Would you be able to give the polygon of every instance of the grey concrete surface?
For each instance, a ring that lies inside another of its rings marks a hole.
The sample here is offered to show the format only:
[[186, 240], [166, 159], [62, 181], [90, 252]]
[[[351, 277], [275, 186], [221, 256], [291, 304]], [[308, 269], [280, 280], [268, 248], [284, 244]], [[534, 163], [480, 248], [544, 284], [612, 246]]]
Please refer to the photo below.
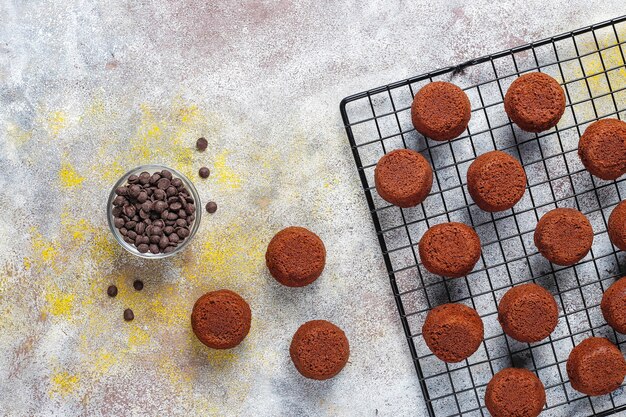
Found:
[[[624, 1], [411, 2], [393, 1], [226, 1], [206, 2], [184, 1], [0, 1], [0, 268], [0, 415], [90, 415], [424, 416], [425, 408], [338, 110], [340, 99], [352, 93], [617, 16], [626, 14]], [[181, 255], [165, 261], [141, 261], [117, 247], [106, 226], [105, 201], [115, 179], [134, 166], [151, 162], [168, 164], [193, 178], [204, 202], [216, 200], [218, 213], [205, 217], [192, 245]], [[224, 352], [210, 351], [193, 338], [188, 321], [191, 305], [200, 294], [220, 287], [235, 290], [249, 301], [254, 315], [250, 336], [238, 348]], [[264, 249], [275, 232], [288, 225], [302, 225], [320, 234], [329, 255], [325, 272], [315, 284], [298, 290], [280, 287], [264, 268]], [[351, 345], [351, 360], [339, 377], [323, 382], [305, 380], [294, 369], [287, 354], [291, 335], [303, 321], [317, 318], [331, 320], [345, 330]], [[206, 153], [195, 153], [193, 145], [200, 135], [210, 141]], [[211, 168], [212, 176], [204, 182], [195, 173], [202, 164]], [[121, 289], [117, 299], [106, 298], [106, 287], [113, 282]], [[136, 318], [131, 324], [121, 319], [124, 307], [134, 309]], [[146, 282], [142, 293], [131, 289], [136, 277]]]

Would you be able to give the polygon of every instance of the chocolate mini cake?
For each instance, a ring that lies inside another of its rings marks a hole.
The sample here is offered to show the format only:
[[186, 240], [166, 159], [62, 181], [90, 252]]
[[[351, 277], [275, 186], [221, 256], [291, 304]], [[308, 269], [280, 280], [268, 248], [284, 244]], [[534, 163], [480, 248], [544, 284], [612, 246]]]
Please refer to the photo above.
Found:
[[564, 91], [555, 79], [543, 73], [534, 72], [522, 75], [513, 82], [505, 94], [504, 103], [505, 110], [511, 120], [522, 129], [529, 132], [541, 132], [556, 126], [564, 112], [566, 103]]
[[601, 310], [604, 317], [608, 324], [616, 331], [623, 334], [626, 334], [626, 278], [621, 278], [615, 282], [604, 292], [601, 303]]
[[377, 164], [374, 171], [376, 189], [381, 198], [392, 204], [404, 208], [412, 207], [423, 202], [430, 192], [433, 180], [433, 172], [431, 167], [427, 160], [419, 153], [408, 149], [401, 149], [392, 151], [382, 157]]
[[349, 358], [349, 343], [343, 331], [335, 325], [325, 320], [313, 320], [302, 325], [294, 335], [290, 347], [290, 356], [297, 370], [305, 377], [318, 380], [324, 380], [334, 377], [343, 369]]
[[594, 396], [607, 394], [618, 388], [622, 383], [626, 374], [626, 362], [619, 348], [605, 338], [595, 337], [589, 337], [573, 348], [568, 358], [566, 368], [572, 387], [583, 394]]
[[485, 394], [485, 403], [488, 410], [492, 417], [537, 417], [541, 412], [546, 403], [546, 398], [545, 389], [542, 383], [536, 375], [527, 369], [513, 368], [505, 368], [494, 375], [490, 382], [488, 383]]
[[481, 247], [480, 240], [473, 228], [461, 223], [451, 222], [437, 225], [432, 227], [425, 232], [419, 243], [419, 254], [424, 267], [431, 273], [451, 278], [456, 278], [464, 276], [471, 272], [481, 255]]
[[616, 119], [612, 119], [608, 118], [597, 121], [589, 125], [580, 139], [578, 149], [578, 153], [581, 160], [586, 169], [595, 176], [605, 180], [615, 180], [626, 172], [626, 122]]
[[462, 304], [449, 303], [438, 306], [429, 311], [422, 329], [423, 336], [426, 344], [436, 357], [446, 362], [459, 362], [471, 356], [479, 347], [483, 339], [484, 327], [481, 318], [475, 310]]
[[193, 332], [204, 345], [216, 349], [226, 349], [235, 347], [242, 342], [249, 332], [251, 323], [251, 311], [247, 302], [236, 293], [228, 290], [219, 290], [204, 294], [195, 303], [191, 316], [191, 321]]
[[612, 211], [608, 221], [608, 233], [611, 241], [615, 246], [621, 250], [626, 251], [626, 199], [617, 205]]
[[291, 287], [300, 287], [308, 285], [315, 281], [321, 274], [325, 265], [326, 250], [322, 241], [316, 234], [302, 227], [287, 227], [276, 234], [269, 243], [266, 253], [266, 264], [272, 276], [281, 284]]
[[569, 208], [557, 208], [546, 213], [538, 222], [534, 235], [534, 242], [540, 253], [552, 263], [563, 266], [567, 266], [575, 264], [587, 255], [592, 245], [594, 235], [592, 227], [589, 221], [580, 211]]
[[416, 130], [425, 136], [435, 140], [442, 141], [452, 139], [458, 136], [466, 129], [471, 116], [471, 107], [470, 102], [465, 92], [455, 85], [447, 82], [436, 81], [426, 85], [418, 91], [414, 98], [411, 109], [412, 121]]
[[522, 197], [525, 191], [526, 183], [525, 171], [519, 161], [508, 154], [500, 151], [491, 151], [480, 156], [472, 162], [467, 173], [467, 184], [469, 193], [476, 204], [483, 210], [490, 212], [502, 211], [512, 208]]
[[498, 319], [505, 333], [512, 338], [521, 342], [537, 342], [546, 338], [555, 330], [558, 320], [558, 307], [551, 293], [539, 285], [531, 283], [516, 286], [507, 291], [500, 301], [498, 308]]

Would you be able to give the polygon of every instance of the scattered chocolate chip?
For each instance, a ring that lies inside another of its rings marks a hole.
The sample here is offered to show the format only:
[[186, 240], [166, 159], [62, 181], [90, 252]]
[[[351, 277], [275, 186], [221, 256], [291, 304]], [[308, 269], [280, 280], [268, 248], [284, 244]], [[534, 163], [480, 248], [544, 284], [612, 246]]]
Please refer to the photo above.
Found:
[[109, 297], [114, 297], [118, 294], [118, 290], [116, 286], [114, 285], [110, 285], [107, 289], [107, 293]]
[[199, 175], [200, 177], [205, 179], [209, 177], [210, 173], [210, 172], [209, 168], [205, 167], [203, 167], [199, 169]]
[[133, 311], [129, 308], [128, 308], [124, 310], [123, 317], [125, 321], [131, 321], [134, 319], [134, 315]]
[[133, 286], [135, 290], [139, 291], [143, 289], [144, 285], [142, 281], [140, 280], [136, 280], [133, 282]]
[[216, 212], [217, 208], [217, 204], [215, 202], [211, 201], [206, 204], [206, 211], [211, 214]]
[[196, 147], [198, 151], [202, 152], [206, 150], [208, 146], [208, 142], [204, 137], [200, 137], [197, 141], [196, 143]]

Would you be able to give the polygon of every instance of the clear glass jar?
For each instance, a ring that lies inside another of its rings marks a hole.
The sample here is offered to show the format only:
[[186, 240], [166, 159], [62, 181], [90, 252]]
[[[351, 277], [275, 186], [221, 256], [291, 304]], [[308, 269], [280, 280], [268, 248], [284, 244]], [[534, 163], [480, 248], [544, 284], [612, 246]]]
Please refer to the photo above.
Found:
[[[199, 227], [202, 213], [202, 207], [198, 193], [192, 182], [180, 172], [167, 166], [154, 164], [156, 165], [144, 165], [136, 167], [122, 176], [115, 184], [110, 192], [107, 204], [107, 217], [110, 230], [118, 243], [126, 250], [136, 256], [149, 259], [163, 259], [174, 255], [180, 252], [191, 242]], [[138, 175], [142, 172], [147, 172], [151, 174], [164, 170], [167, 170], [171, 172], [174, 178], [179, 178], [188, 190], [194, 200], [195, 210], [195, 218], [190, 228], [190, 233], [171, 253], [162, 253], [154, 254], [150, 252], [143, 253], [139, 252], [136, 246], [124, 241], [123, 236], [114, 225], [113, 207], [113, 201], [116, 196], [115, 189], [126, 184], [128, 178], [132, 175]]]

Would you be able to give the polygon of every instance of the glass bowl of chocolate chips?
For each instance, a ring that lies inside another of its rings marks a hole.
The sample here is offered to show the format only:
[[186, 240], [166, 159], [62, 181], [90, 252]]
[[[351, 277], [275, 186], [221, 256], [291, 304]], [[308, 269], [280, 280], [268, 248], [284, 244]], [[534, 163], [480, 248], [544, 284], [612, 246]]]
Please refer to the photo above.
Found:
[[122, 247], [133, 254], [143, 258], [160, 259], [176, 254], [189, 244], [199, 227], [202, 209], [197, 191], [191, 182], [183, 174], [169, 167], [158, 165], [144, 165], [131, 170], [120, 178], [114, 186], [109, 196], [107, 210], [109, 227], [115, 238]]

